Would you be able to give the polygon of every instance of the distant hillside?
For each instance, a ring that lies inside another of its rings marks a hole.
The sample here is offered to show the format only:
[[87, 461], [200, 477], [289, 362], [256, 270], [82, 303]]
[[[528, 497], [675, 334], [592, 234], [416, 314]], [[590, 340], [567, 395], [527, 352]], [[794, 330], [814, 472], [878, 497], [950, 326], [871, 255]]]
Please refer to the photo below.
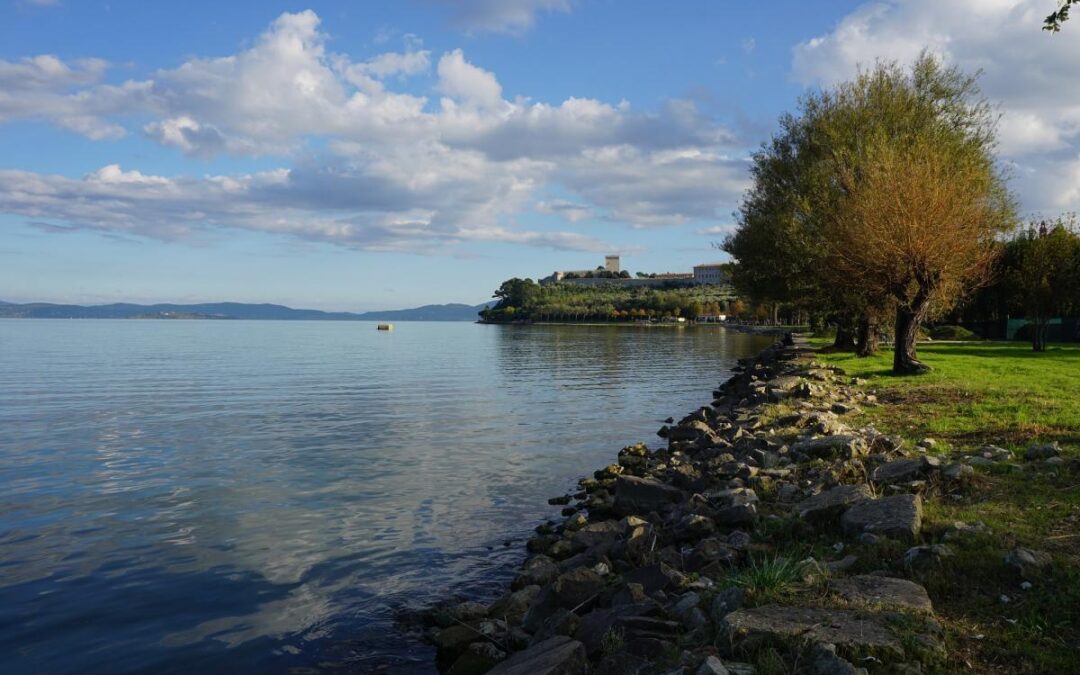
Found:
[[222, 319], [267, 320], [398, 321], [476, 321], [479, 312], [487, 303], [475, 306], [462, 304], [428, 305], [411, 309], [358, 313], [297, 309], [275, 304], [215, 303], [189, 304], [165, 304], [143, 305], [124, 303], [90, 306], [43, 303], [16, 304], [0, 301], [0, 318], [57, 318], [160, 319]]

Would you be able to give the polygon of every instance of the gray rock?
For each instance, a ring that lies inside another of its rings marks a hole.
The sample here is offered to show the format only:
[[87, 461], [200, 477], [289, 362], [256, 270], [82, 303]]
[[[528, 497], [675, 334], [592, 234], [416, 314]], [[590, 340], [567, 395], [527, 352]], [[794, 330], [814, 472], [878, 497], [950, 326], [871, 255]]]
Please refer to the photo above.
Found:
[[801, 490], [794, 484], [785, 482], [781, 484], [777, 487], [777, 499], [782, 503], [792, 503], [798, 501], [802, 494]]
[[917, 537], [921, 528], [922, 502], [918, 495], [903, 494], [875, 500], [865, 500], [852, 505], [841, 517], [841, 526], [848, 536], [857, 536], [865, 532], [869, 532], [911, 542]]
[[697, 607], [700, 602], [700, 594], [691, 591], [680, 597], [680, 598], [672, 608], [672, 611], [677, 615], [681, 615], [687, 612], [691, 609]]
[[621, 537], [623, 527], [616, 521], [602, 521], [585, 525], [571, 535], [571, 542], [581, 549], [585, 549], [599, 546], [606, 548], [614, 544]]
[[584, 675], [589, 670], [585, 649], [582, 643], [565, 636], [554, 636], [508, 658], [489, 671], [490, 675]]
[[721, 442], [720, 436], [705, 422], [698, 420], [693, 420], [674, 427], [669, 427], [667, 431], [667, 440], [672, 441], [690, 441], [702, 447], [710, 447]]
[[903, 556], [903, 564], [908, 568], [924, 570], [941, 564], [942, 559], [952, 556], [954, 552], [948, 545], [942, 544], [935, 544], [931, 545], [917, 546], [908, 549]]
[[811, 675], [865, 675], [866, 669], [856, 668], [853, 664], [837, 655], [835, 644], [817, 644], [810, 653], [811, 660], [807, 673]]
[[790, 647], [796, 647], [807, 642], [814, 644], [833, 644], [842, 649], [902, 657], [904, 652], [900, 642], [880, 617], [851, 610], [772, 605], [767, 605], [748, 609], [741, 609], [726, 615], [720, 626], [736, 648], [751, 651], [757, 646], [777, 643]]
[[757, 510], [754, 503], [746, 503], [722, 508], [717, 511], [715, 517], [716, 522], [726, 526], [735, 527], [753, 523], [757, 515]]
[[702, 663], [696, 671], [696, 675], [729, 675], [729, 672], [720, 659], [715, 656], [709, 655]]
[[573, 636], [585, 645], [586, 651], [590, 656], [597, 654], [602, 650], [605, 637], [615, 626], [617, 619], [624, 616], [643, 616], [650, 615], [658, 611], [658, 607], [654, 602], [647, 601], [615, 606], [609, 609], [597, 609], [583, 615]]
[[707, 517], [696, 514], [689, 514], [685, 516], [676, 524], [674, 533], [677, 539], [684, 540], [695, 540], [712, 534], [716, 528], [714, 522]]
[[651, 565], [636, 568], [624, 576], [624, 581], [628, 584], [640, 584], [647, 595], [659, 590], [665, 590], [673, 586], [680, 586], [682, 582], [682, 574], [663, 563], [656, 563]]
[[834, 561], [828, 561], [824, 563], [825, 568], [830, 575], [835, 575], [846, 571], [855, 565], [858, 560], [857, 556], [853, 555], [848, 555], [841, 559]]
[[814, 521], [820, 521], [834, 518], [853, 504], [873, 498], [872, 492], [866, 484], [857, 484], [853, 485], [840, 485], [806, 499], [795, 506], [801, 518]]
[[458, 604], [449, 610], [449, 614], [458, 621], [465, 622], [469, 622], [478, 619], [484, 618], [488, 616], [488, 607], [484, 604], [472, 601], [466, 601]]
[[943, 468], [942, 473], [942, 477], [949, 482], [964, 483], [970, 480], [974, 475], [974, 470], [972, 466], [957, 462], [953, 462]]
[[691, 571], [699, 572], [714, 565], [721, 567], [729, 567], [738, 560], [738, 552], [735, 547], [718, 539], [710, 537], [698, 542], [687, 558], [687, 568]]
[[981, 521], [977, 521], [970, 524], [958, 521], [957, 520], [945, 534], [943, 538], [949, 540], [981, 534], [987, 534], [991, 532], [990, 528]]
[[1052, 562], [1052, 557], [1047, 553], [1019, 547], [1013, 549], [1005, 556], [1004, 561], [1007, 566], [1012, 568], [1019, 572], [1022, 576], [1026, 576], [1032, 573], [1047, 568]]
[[1047, 459], [1053, 457], [1057, 457], [1061, 455], [1061, 450], [1057, 442], [1052, 443], [1031, 445], [1025, 452], [1025, 460], [1032, 461], [1042, 459]]
[[830, 583], [831, 591], [848, 601], [888, 609], [908, 610], [929, 613], [933, 611], [931, 602], [925, 589], [916, 583], [903, 579], [872, 575], [859, 575], [851, 577], [838, 579]]
[[604, 578], [591, 569], [587, 568], [576, 568], [558, 576], [553, 585], [554, 592], [560, 604], [567, 608], [576, 608], [599, 594], [605, 586]]
[[710, 610], [712, 616], [715, 622], [719, 622], [729, 613], [741, 608], [745, 601], [746, 596], [745, 589], [736, 586], [722, 590], [714, 598]]
[[727, 543], [734, 548], [738, 550], [746, 550], [750, 545], [752, 541], [751, 535], [741, 530], [735, 530], [728, 534]]
[[515, 623], [519, 622], [532, 602], [540, 592], [540, 586], [532, 585], [504, 595], [490, 607], [489, 616]]
[[866, 444], [861, 436], [853, 435], [832, 435], [820, 438], [796, 442], [790, 447], [791, 453], [804, 455], [811, 458], [830, 459], [836, 458], [849, 459], [866, 453]]
[[437, 650], [437, 661], [445, 667], [454, 663], [464, 652], [471, 643], [484, 639], [483, 635], [473, 628], [462, 625], [453, 625], [440, 631], [435, 641]]
[[871, 479], [874, 483], [883, 484], [891, 484], [909, 482], [920, 478], [924, 475], [935, 465], [928, 456], [906, 459], [901, 459], [886, 463], [875, 468], [871, 475]]
[[1009, 450], [993, 445], [988, 445], [982, 447], [979, 451], [979, 455], [992, 461], [1008, 461], [1012, 459], [1012, 454]]
[[487, 640], [470, 644], [465, 651], [453, 664], [447, 672], [447, 675], [481, 675], [490, 671], [495, 665], [506, 657], [506, 653]]
[[615, 510], [623, 515], [646, 514], [655, 511], [659, 511], [666, 505], [682, 501], [685, 496], [683, 492], [673, 486], [651, 479], [623, 475], [616, 478], [615, 491]]
[[550, 557], [543, 555], [537, 555], [527, 560], [520, 571], [512, 582], [511, 588], [515, 590], [532, 585], [541, 586], [553, 580], [559, 574], [559, 567]]

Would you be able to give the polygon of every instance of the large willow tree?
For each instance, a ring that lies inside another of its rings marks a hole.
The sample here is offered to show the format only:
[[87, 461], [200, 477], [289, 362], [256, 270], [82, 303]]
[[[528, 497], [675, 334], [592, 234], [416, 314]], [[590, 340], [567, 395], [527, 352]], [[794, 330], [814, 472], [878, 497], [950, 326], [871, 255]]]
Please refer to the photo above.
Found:
[[753, 184], [740, 210], [738, 228], [725, 247], [746, 268], [768, 267], [773, 256], [772, 275], [787, 279], [786, 289], [809, 289], [813, 298], [835, 314], [859, 317], [861, 351], [871, 352], [879, 320], [892, 313], [895, 332], [894, 372], [905, 373], [925, 369], [916, 356], [915, 335], [923, 320], [947, 309], [984, 280], [995, 237], [1013, 225], [1015, 211], [994, 157], [996, 117], [991, 106], [980, 96], [975, 79], [925, 53], [907, 70], [894, 63], [883, 63], [834, 88], [809, 95], [800, 102], [799, 115], [783, 118], [781, 132], [754, 157]]

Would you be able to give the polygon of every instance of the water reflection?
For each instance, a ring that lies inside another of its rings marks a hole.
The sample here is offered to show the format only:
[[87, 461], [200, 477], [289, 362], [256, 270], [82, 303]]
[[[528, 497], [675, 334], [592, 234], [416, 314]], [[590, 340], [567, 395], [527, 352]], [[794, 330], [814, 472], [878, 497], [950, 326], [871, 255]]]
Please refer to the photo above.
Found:
[[5, 672], [284, 672], [293, 667], [390, 668], [390, 672], [423, 672], [429, 660], [425, 646], [401, 636], [391, 612], [453, 590], [493, 594], [521, 557], [521, 546], [502, 546], [507, 538], [521, 540], [545, 511], [545, 501], [629, 442], [651, 439], [658, 419], [701, 403], [735, 357], [759, 350], [762, 340], [709, 328], [500, 327], [465, 324], [407, 324], [388, 336], [365, 324], [236, 322], [36, 321], [0, 321], [0, 644], [6, 655]]

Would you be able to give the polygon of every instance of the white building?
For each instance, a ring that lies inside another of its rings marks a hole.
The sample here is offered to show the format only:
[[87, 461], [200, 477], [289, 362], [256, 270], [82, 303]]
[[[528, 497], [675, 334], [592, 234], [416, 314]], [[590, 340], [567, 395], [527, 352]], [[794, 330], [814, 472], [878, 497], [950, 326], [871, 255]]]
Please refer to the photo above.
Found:
[[723, 270], [723, 265], [719, 263], [713, 263], [711, 264], [701, 264], [693, 266], [693, 277], [696, 283], [718, 285], [728, 283], [727, 275]]

